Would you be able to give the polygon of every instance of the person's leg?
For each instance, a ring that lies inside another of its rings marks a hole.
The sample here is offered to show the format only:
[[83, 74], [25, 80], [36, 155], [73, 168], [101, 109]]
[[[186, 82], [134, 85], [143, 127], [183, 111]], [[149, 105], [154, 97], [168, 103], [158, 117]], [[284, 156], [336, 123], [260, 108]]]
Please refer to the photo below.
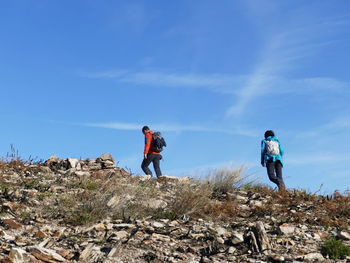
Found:
[[270, 180], [271, 181], [277, 185], [278, 187], [279, 181], [275, 174], [275, 163], [272, 161], [270, 160], [266, 162], [267, 173]]
[[284, 190], [285, 188], [285, 186], [282, 175], [282, 165], [280, 161], [276, 161], [275, 164], [275, 170], [276, 176], [278, 180], [279, 183], [278, 184], [280, 190]]
[[141, 165], [142, 170], [143, 170], [146, 175], [151, 175], [152, 177], [152, 172], [148, 167], [152, 161], [150, 154], [148, 154], [147, 157], [147, 159], [144, 159]]
[[162, 175], [160, 167], [160, 161], [162, 158], [163, 157], [159, 154], [154, 154], [153, 162], [153, 166], [157, 177], [159, 178]]

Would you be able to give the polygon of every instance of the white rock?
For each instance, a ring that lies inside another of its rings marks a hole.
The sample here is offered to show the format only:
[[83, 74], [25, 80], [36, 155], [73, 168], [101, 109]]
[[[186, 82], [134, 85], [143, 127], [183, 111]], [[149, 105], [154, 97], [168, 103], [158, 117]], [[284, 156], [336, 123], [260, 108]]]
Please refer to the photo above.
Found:
[[234, 231], [231, 241], [234, 245], [239, 244], [244, 242], [244, 237], [243, 233], [235, 232]]
[[89, 243], [85, 249], [84, 249], [80, 255], [79, 259], [82, 260], [87, 259], [90, 255], [93, 249], [93, 245], [94, 246], [91, 242], [90, 245]]
[[240, 209], [246, 211], [250, 211], [251, 209], [248, 205], [242, 204], [244, 205], [240, 205]]
[[146, 176], [141, 176], [139, 177], [140, 181], [147, 181], [152, 179], [152, 176], [150, 175], [144, 175]]
[[225, 228], [221, 227], [216, 227], [215, 230], [217, 233], [217, 234], [221, 236], [227, 234], [228, 232]]
[[301, 227], [300, 228], [305, 231], [306, 230], [310, 229], [309, 228], [309, 227], [305, 225], [301, 225]]
[[126, 229], [135, 228], [135, 225], [133, 224], [124, 223], [120, 223], [118, 224], [114, 224], [114, 228], [122, 229]]
[[111, 154], [107, 153], [103, 154], [98, 158], [98, 159], [104, 162], [107, 161], [111, 161], [114, 165], [115, 161]]
[[171, 240], [171, 238], [169, 236], [155, 233], [154, 232], [151, 236], [152, 239], [158, 241], [166, 242], [170, 242]]
[[317, 233], [313, 233], [313, 238], [316, 240], [321, 240], [321, 236]]
[[31, 248], [31, 254], [38, 259], [48, 262], [55, 261], [62, 262], [66, 261], [64, 258], [53, 250], [37, 246]]
[[345, 231], [341, 231], [338, 233], [338, 237], [344, 240], [350, 240], [350, 233]]
[[220, 237], [216, 237], [217, 242], [221, 244], [224, 244], [225, 242], [225, 240], [224, 239]]
[[6, 240], [9, 241], [14, 241], [15, 239], [15, 237], [7, 234], [6, 232], [1, 230], [0, 232], [0, 236]]
[[152, 226], [156, 228], [163, 228], [164, 226], [165, 225], [159, 222], [153, 222]]
[[263, 207], [263, 202], [258, 200], [250, 200], [249, 203], [250, 206], [253, 207]]
[[228, 254], [234, 254], [235, 253], [237, 249], [234, 247], [229, 247], [228, 252]]
[[127, 238], [129, 236], [128, 232], [124, 231], [119, 231], [115, 233], [117, 239], [119, 240]]
[[77, 168], [78, 164], [79, 164], [79, 160], [75, 158], [68, 158], [67, 160], [68, 164], [68, 168]]
[[145, 200], [147, 201], [143, 202], [143, 205], [152, 209], [163, 209], [167, 207], [167, 203], [164, 200], [152, 198], [153, 199]]
[[120, 196], [118, 195], [113, 196], [107, 203], [107, 206], [109, 207], [113, 207], [112, 208], [116, 206], [119, 202], [120, 200]]
[[317, 253], [317, 252], [315, 253], [310, 253], [304, 256], [304, 260], [309, 261], [324, 261], [325, 259], [321, 253]]
[[295, 232], [295, 227], [289, 224], [283, 224], [278, 227], [278, 232], [283, 235], [287, 235], [292, 234]]
[[85, 178], [90, 177], [90, 172], [86, 171], [75, 171], [74, 174], [80, 178], [82, 179]]
[[14, 263], [22, 263], [29, 262], [30, 258], [28, 253], [24, 250], [20, 248], [13, 248], [10, 250], [9, 257], [13, 262]]
[[238, 201], [242, 202], [243, 203], [248, 201], [248, 197], [237, 194], [232, 196], [234, 197], [233, 198], [237, 200]]

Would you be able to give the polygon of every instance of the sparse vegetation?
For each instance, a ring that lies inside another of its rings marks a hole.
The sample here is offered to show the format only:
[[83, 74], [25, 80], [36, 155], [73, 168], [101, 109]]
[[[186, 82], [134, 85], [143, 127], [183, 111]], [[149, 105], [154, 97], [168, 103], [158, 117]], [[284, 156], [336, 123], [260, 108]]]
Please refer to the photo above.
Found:
[[189, 216], [204, 217], [206, 214], [211, 201], [210, 197], [212, 192], [209, 186], [198, 181], [195, 185], [184, 185], [175, 189], [174, 198], [168, 202], [168, 205], [164, 213], [166, 214], [169, 219], [174, 219], [181, 218], [185, 216]]
[[346, 246], [342, 241], [333, 239], [332, 238], [327, 240], [326, 240], [324, 244], [321, 249], [321, 252], [324, 257], [328, 257], [332, 259], [338, 259], [343, 258], [346, 256], [350, 256], [350, 247]]
[[[46, 236], [45, 241], [52, 238], [63, 246], [74, 250], [89, 239], [103, 249], [94, 251], [104, 257], [111, 251], [113, 246], [133, 245], [142, 242], [145, 246], [159, 244], [158, 249], [165, 239], [180, 244], [184, 239], [186, 246], [177, 246], [177, 253], [192, 253], [191, 244], [202, 246], [195, 254], [210, 257], [227, 253], [231, 247], [240, 249], [240, 262], [245, 262], [244, 255], [248, 250], [245, 233], [253, 230], [254, 221], [262, 221], [266, 228], [270, 240], [283, 252], [290, 237], [280, 231], [279, 227], [286, 222], [296, 229], [295, 234], [299, 238], [292, 241], [306, 243], [306, 239], [313, 242], [311, 249], [300, 251], [294, 251], [294, 258], [298, 260], [305, 253], [321, 249], [323, 256], [338, 260], [350, 254], [349, 241], [345, 240], [349, 234], [350, 214], [350, 193], [341, 194], [337, 192], [330, 196], [323, 196], [301, 190], [277, 192], [270, 187], [258, 184], [244, 173], [244, 169], [223, 168], [209, 171], [208, 176], [197, 179], [164, 177], [159, 179], [148, 179], [142, 176], [131, 176], [124, 170], [115, 167], [107, 168], [100, 163], [89, 160], [79, 160], [79, 172], [65, 159], [60, 163], [55, 160], [55, 165], [50, 166], [30, 165], [15, 156], [15, 163], [10, 160], [0, 163], [0, 212], [3, 218], [10, 219], [1, 223], [7, 228], [13, 227], [12, 232], [21, 233], [24, 224], [29, 234], [24, 237], [31, 246]], [[330, 239], [323, 244], [324, 240], [340, 230], [339, 238], [344, 238], [344, 242]], [[79, 253], [69, 255], [78, 259]], [[310, 234], [316, 237], [310, 239]]]
[[249, 181], [249, 178], [243, 174], [245, 168], [243, 167], [237, 169], [229, 167], [222, 167], [224, 168], [213, 169], [209, 171], [205, 179], [212, 188], [213, 192], [219, 194], [224, 194], [230, 192], [232, 192], [237, 189], [247, 184], [248, 185], [252, 184], [253, 180]]
[[[16, 189], [22, 188], [27, 189], [20, 201], [26, 203], [30, 190], [36, 190], [32, 193], [40, 201], [35, 208], [35, 214], [39, 214], [47, 218], [61, 218], [63, 222], [75, 225], [88, 224], [100, 221], [107, 217], [124, 220], [137, 219], [149, 217], [175, 219], [187, 217], [194, 218], [207, 218], [213, 220], [228, 221], [240, 215], [258, 217], [278, 215], [280, 222], [291, 222], [303, 224], [344, 227], [349, 224], [350, 210], [350, 198], [349, 193], [343, 195], [336, 193], [330, 198], [309, 193], [301, 190], [282, 193], [275, 192], [269, 187], [256, 184], [254, 178], [244, 175], [244, 168], [235, 169], [225, 168], [210, 170], [204, 178], [185, 183], [174, 181], [164, 181], [160, 183], [155, 180], [141, 180], [136, 177], [123, 178], [100, 170], [93, 172], [87, 177], [65, 177], [42, 173], [38, 166], [25, 164], [16, 152], [5, 162], [1, 162], [0, 171], [7, 171], [6, 175], [10, 177], [12, 173], [17, 172], [17, 179], [11, 184], [7, 183], [5, 177], [0, 178], [0, 193], [4, 200], [11, 200], [15, 198]], [[247, 212], [238, 205], [234, 193], [242, 189], [247, 192], [249, 196], [253, 195], [266, 201]], [[56, 191], [49, 188], [53, 185], [47, 182], [53, 182], [60, 187]], [[50, 176], [50, 181], [43, 180], [42, 176]], [[17, 168], [13, 168], [14, 160]], [[113, 199], [113, 204], [108, 203]]]
[[12, 169], [15, 171], [22, 171], [28, 169], [28, 166], [33, 165], [40, 166], [43, 162], [43, 160], [39, 160], [38, 158], [34, 158], [30, 155], [29, 158], [25, 159], [20, 156], [18, 150], [11, 143], [10, 147], [10, 151], [7, 153], [6, 157], [1, 158], [0, 161], [0, 169]]
[[[108, 216], [117, 219], [127, 220], [147, 217], [176, 219], [185, 217], [204, 218], [210, 218], [223, 220], [233, 216], [237, 210], [237, 204], [232, 200], [223, 202], [217, 202], [212, 194], [219, 189], [224, 193], [233, 192], [239, 184], [243, 182], [242, 169], [228, 171], [220, 170], [215, 173], [211, 172], [210, 180], [198, 180], [194, 181], [190, 184], [186, 183], [165, 183], [161, 186], [167, 189], [161, 189], [154, 180], [146, 181], [130, 179], [127, 184], [121, 184], [118, 178], [111, 178], [107, 179], [102, 177], [98, 174], [87, 179], [69, 183], [69, 189], [82, 189], [73, 193], [65, 194], [58, 199], [54, 205], [54, 209], [45, 212], [46, 216], [51, 216], [55, 218], [63, 216], [66, 223], [77, 225], [92, 223], [96, 222]], [[159, 204], [157, 199], [163, 190], [171, 193]], [[112, 205], [108, 202], [115, 197], [114, 203]]]
[[27, 211], [22, 211], [19, 216], [20, 217], [22, 222], [26, 223], [30, 221], [32, 217], [33, 216], [31, 212]]

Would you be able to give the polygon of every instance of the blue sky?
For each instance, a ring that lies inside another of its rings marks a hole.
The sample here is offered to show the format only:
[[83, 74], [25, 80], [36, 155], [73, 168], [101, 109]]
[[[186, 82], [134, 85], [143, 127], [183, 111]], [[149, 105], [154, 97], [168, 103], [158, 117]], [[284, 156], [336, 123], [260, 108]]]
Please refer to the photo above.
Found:
[[274, 129], [285, 149], [284, 177], [288, 187], [317, 191], [323, 183], [321, 192], [344, 191], [350, 187], [350, 120], [349, 93], [350, 2], [346, 0], [325, 1], [271, 0], [213, 1], [205, 0], [183, 1], [142, 0], [122, 1], [13, 0], [0, 2], [0, 68], [1, 106], [0, 155], [5, 156], [13, 143], [23, 158], [31, 156], [45, 159], [53, 155], [61, 157], [92, 158], [109, 151], [121, 165], [140, 175], [144, 139], [140, 129], [144, 124], [162, 132], [168, 143], [161, 166], [164, 174], [180, 176], [199, 174], [210, 168], [226, 166], [238, 167], [242, 165], [249, 167], [247, 173], [261, 178], [262, 182], [270, 185], [264, 168], [260, 167], [260, 142], [266, 129]]

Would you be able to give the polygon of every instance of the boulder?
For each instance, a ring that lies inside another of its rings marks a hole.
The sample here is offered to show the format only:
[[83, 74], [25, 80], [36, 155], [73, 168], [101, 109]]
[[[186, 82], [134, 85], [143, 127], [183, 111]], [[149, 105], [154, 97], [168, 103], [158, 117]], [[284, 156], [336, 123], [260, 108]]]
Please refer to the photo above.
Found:
[[259, 221], [257, 222], [256, 222], [254, 226], [250, 228], [250, 231], [246, 233], [246, 239], [250, 248], [253, 252], [262, 253], [266, 255], [268, 254], [270, 249], [271, 249], [271, 246], [268, 235], [267, 236], [263, 222]]
[[308, 262], [312, 261], [311, 262], [315, 261], [317, 262], [324, 261], [325, 259], [321, 253], [316, 252], [314, 253], [310, 253], [306, 255], [303, 257], [305, 261], [310, 261]]
[[114, 232], [109, 239], [112, 240], [113, 240], [119, 241], [125, 239], [129, 236], [129, 233], [127, 231], [121, 230], [122, 231]]
[[350, 233], [345, 231], [341, 231], [338, 233], [338, 237], [343, 240], [350, 240]]
[[155, 228], [163, 228], [164, 226], [164, 224], [160, 222], [156, 222], [158, 221], [154, 222], [153, 222], [152, 226]]
[[79, 259], [82, 261], [84, 261], [84, 260], [89, 258], [94, 249], [94, 245], [93, 243], [89, 243], [85, 248], [80, 255]]
[[295, 231], [295, 227], [293, 225], [287, 224], [283, 224], [279, 226], [277, 230], [279, 234], [284, 235], [289, 235], [294, 233]]
[[24, 250], [20, 248], [13, 248], [10, 250], [9, 257], [12, 261], [12, 262], [16, 263], [20, 263], [29, 262], [30, 258], [28, 253]]
[[59, 159], [57, 156], [52, 156], [47, 160], [46, 159], [45, 164], [48, 165], [52, 164], [53, 163], [58, 163]]
[[233, 245], [235, 245], [240, 244], [244, 242], [244, 237], [243, 233], [235, 232], [234, 232], [232, 236], [232, 237], [231, 241]]
[[30, 248], [30, 250], [31, 254], [36, 258], [45, 262], [53, 263], [56, 262], [64, 262], [65, 260], [65, 258], [64, 258], [53, 250], [37, 246]]
[[5, 234], [5, 231], [0, 230], [0, 234], [1, 238], [7, 241], [14, 241], [15, 239], [15, 237], [7, 234], [6, 232]]
[[67, 159], [68, 167], [67, 167], [68, 169], [72, 168], [76, 168], [77, 170], [81, 170], [81, 166], [78, 159], [74, 158], [69, 158]]
[[58, 169], [59, 159], [57, 156], [53, 156], [51, 157], [47, 160], [44, 163], [44, 165], [49, 167], [51, 170], [55, 170]]
[[111, 154], [107, 153], [102, 154], [100, 157], [98, 157], [99, 160], [104, 162], [105, 161], [113, 161], [111, 162], [115, 163], [115, 161]]

